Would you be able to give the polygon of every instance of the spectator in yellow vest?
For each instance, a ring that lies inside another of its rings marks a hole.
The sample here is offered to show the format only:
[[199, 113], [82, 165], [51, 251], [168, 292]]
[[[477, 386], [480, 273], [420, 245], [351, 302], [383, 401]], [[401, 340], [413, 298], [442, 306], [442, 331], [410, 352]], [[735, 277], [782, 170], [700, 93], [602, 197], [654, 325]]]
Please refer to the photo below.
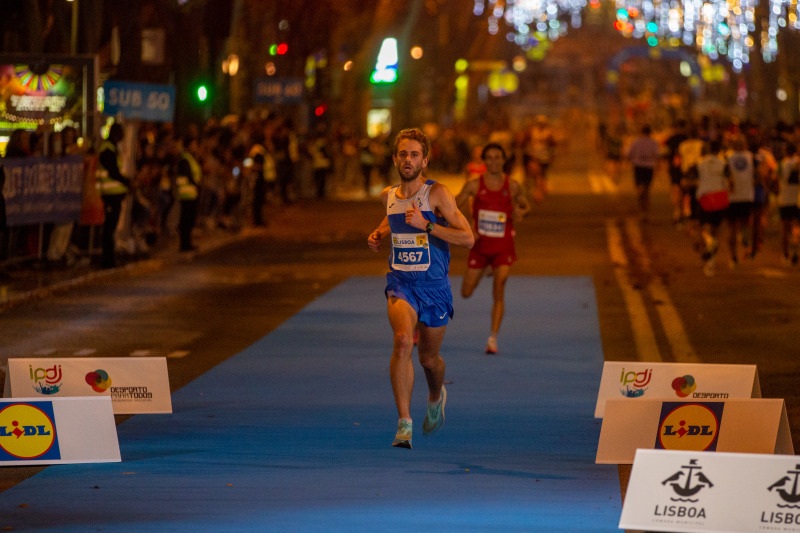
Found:
[[192, 233], [197, 217], [197, 208], [199, 193], [199, 189], [202, 177], [202, 168], [196, 157], [198, 149], [197, 140], [187, 139], [185, 142], [177, 139], [177, 148], [182, 151], [177, 168], [176, 178], [177, 194], [180, 205], [179, 230], [181, 252], [195, 250], [192, 240]]
[[116, 244], [115, 235], [121, 212], [122, 204], [129, 190], [130, 180], [121, 173], [121, 159], [118, 146], [124, 137], [124, 129], [121, 124], [115, 123], [111, 126], [107, 139], [101, 144], [99, 151], [99, 162], [96, 180], [96, 186], [103, 200], [105, 215], [102, 231], [102, 268], [112, 268], [116, 265], [115, 250]]

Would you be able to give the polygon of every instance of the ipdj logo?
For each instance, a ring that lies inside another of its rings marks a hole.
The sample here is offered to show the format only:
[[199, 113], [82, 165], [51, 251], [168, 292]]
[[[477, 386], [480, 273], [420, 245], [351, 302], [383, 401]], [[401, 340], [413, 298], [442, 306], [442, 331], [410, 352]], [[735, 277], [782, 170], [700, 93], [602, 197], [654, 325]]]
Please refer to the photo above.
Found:
[[693, 376], [689, 375], [685, 375], [674, 379], [671, 385], [675, 391], [676, 395], [682, 398], [686, 397], [690, 395], [694, 392], [696, 388], [696, 384]]
[[62, 377], [61, 365], [55, 365], [51, 368], [34, 368], [29, 364], [30, 379], [34, 382], [33, 389], [40, 394], [47, 395], [57, 394], [60, 390]]
[[688, 404], [669, 402], [663, 402], [662, 407], [661, 419], [656, 445], [657, 449], [696, 451], [715, 451], [717, 439], [724, 403], [692, 403]]
[[86, 384], [87, 382], [95, 392], [102, 393], [106, 391], [112, 385], [112, 381], [106, 371], [99, 369], [92, 372], [87, 373], [85, 377]]
[[620, 391], [623, 396], [628, 397], [639, 397], [643, 396], [652, 377], [652, 369], [647, 369], [641, 372], [627, 371], [623, 368], [621, 372], [620, 382], [621, 386]]
[[53, 419], [52, 404], [48, 402], [25, 403], [11, 404], [0, 410], [0, 451], [0, 460], [60, 458]]

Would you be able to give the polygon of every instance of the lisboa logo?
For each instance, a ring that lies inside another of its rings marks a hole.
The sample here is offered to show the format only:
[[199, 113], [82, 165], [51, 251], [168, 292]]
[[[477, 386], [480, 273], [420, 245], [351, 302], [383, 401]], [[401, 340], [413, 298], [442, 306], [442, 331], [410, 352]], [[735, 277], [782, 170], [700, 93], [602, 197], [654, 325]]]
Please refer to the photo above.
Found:
[[685, 375], [674, 379], [671, 386], [675, 391], [676, 395], [683, 398], [688, 396], [692, 394], [696, 389], [696, 384], [693, 376], [689, 375]]
[[90, 385], [95, 392], [99, 393], [103, 393], [111, 386], [112, 382], [106, 371], [99, 369], [92, 372], [87, 373], [85, 377], [86, 382]]

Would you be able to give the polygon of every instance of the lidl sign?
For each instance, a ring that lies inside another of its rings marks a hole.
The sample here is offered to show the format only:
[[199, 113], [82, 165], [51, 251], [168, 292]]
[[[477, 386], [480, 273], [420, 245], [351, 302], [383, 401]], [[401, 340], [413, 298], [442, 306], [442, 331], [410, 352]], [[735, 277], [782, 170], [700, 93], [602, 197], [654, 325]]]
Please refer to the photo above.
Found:
[[46, 400], [32, 398], [0, 399], [0, 466], [114, 462], [121, 462], [114, 415], [109, 397], [57, 398]]
[[0, 462], [4, 461], [61, 459], [57, 438], [52, 402], [30, 402], [28, 403], [13, 403], [0, 406]]

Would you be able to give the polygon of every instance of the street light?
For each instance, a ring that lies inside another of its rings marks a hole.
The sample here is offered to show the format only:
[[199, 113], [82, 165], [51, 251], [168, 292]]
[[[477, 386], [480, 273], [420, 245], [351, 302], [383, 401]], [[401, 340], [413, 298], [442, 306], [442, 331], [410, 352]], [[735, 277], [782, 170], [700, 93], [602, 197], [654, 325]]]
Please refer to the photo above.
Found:
[[68, 0], [66, 1], [72, 4], [71, 21], [71, 29], [70, 50], [73, 55], [77, 54], [78, 21], [79, 7], [78, 0]]

